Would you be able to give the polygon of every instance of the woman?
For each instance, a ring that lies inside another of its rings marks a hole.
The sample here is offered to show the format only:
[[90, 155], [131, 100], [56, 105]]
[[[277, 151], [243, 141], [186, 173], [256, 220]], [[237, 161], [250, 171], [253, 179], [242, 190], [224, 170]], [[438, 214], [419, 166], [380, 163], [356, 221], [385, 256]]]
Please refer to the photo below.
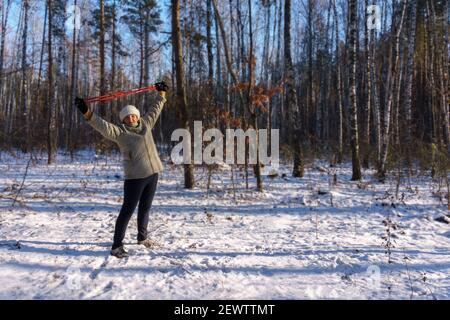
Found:
[[147, 238], [147, 229], [149, 217], [149, 213], [158, 181], [158, 175], [163, 169], [152, 135], [152, 130], [159, 116], [166, 101], [166, 93], [168, 86], [163, 82], [155, 84], [155, 85], [159, 95], [156, 102], [142, 118], [138, 109], [133, 106], [126, 106], [120, 112], [121, 125], [115, 125], [104, 120], [89, 109], [85, 101], [77, 97], [75, 101], [77, 107], [91, 126], [106, 138], [118, 144], [123, 158], [124, 174], [124, 201], [115, 225], [114, 240], [110, 254], [120, 259], [129, 256], [123, 245], [123, 241], [129, 221], [138, 203], [138, 244], [148, 247], [154, 246], [155, 242]]

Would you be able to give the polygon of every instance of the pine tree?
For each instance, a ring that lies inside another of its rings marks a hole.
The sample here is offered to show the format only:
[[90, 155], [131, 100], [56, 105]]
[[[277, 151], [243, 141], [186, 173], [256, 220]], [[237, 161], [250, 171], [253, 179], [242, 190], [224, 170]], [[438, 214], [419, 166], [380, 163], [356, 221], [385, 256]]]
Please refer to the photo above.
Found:
[[141, 68], [139, 86], [150, 85], [150, 59], [152, 52], [151, 50], [150, 37], [152, 33], [156, 33], [162, 22], [160, 19], [160, 11], [155, 0], [124, 0], [124, 9], [125, 13], [121, 18], [122, 22], [126, 24], [130, 31], [139, 42], [141, 54], [140, 65], [141, 63]]

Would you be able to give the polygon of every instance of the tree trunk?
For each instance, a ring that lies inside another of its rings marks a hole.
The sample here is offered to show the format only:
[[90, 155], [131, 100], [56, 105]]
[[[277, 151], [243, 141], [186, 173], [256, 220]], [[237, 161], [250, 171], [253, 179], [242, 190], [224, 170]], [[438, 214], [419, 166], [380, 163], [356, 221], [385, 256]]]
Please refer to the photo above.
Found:
[[[111, 58], [111, 72], [110, 89], [111, 91], [115, 91], [116, 86], [115, 81], [116, 83], [116, 51], [117, 43], [116, 39], [117, 37], [116, 24], [117, 8], [116, 4], [116, 0], [113, 1], [112, 12], [112, 35]], [[110, 104], [110, 111], [112, 116], [117, 117], [117, 100], [113, 100]]]
[[28, 93], [27, 70], [27, 44], [28, 28], [29, 6], [29, 0], [24, 0], [23, 5], [24, 15], [23, 13], [24, 24], [22, 36], [22, 86], [21, 94], [22, 104], [21, 117], [20, 117], [25, 128], [25, 133], [23, 137], [22, 148], [24, 152], [29, 152], [30, 134], [30, 130], [28, 100]]
[[[288, 117], [288, 123], [287, 125], [288, 129], [289, 145], [293, 148], [294, 159], [293, 176], [301, 178], [304, 176], [304, 167], [301, 143], [302, 139], [299, 135], [300, 130], [300, 117], [298, 116], [297, 97], [295, 86], [294, 69], [293, 71], [291, 52], [291, 39], [290, 35], [291, 29], [291, 0], [285, 0], [284, 29], [284, 72], [286, 81], [285, 100], [285, 105], [287, 109]], [[294, 124], [297, 130], [294, 131]]]
[[[375, 53], [376, 47], [375, 43], [376, 39], [376, 30], [372, 28], [372, 37], [371, 56], [370, 81], [372, 85], [373, 105], [373, 114], [375, 135], [376, 151], [376, 167], [379, 168], [381, 161], [381, 126], [380, 109], [379, 86], [379, 82], [376, 74]], [[376, 0], [374, 0], [372, 5], [376, 5]]]
[[409, 169], [411, 168], [411, 149], [413, 140], [412, 137], [412, 108], [413, 92], [414, 66], [415, 45], [415, 41], [417, 13], [417, 0], [410, 0], [410, 20], [409, 33], [407, 66], [406, 79], [406, 89], [405, 110], [405, 114], [406, 140], [406, 146], [405, 150], [406, 162]]
[[[190, 122], [187, 104], [186, 92], [184, 85], [185, 80], [184, 77], [183, 54], [180, 21], [180, 0], [172, 0], [172, 42], [175, 55], [176, 80], [177, 88], [176, 90], [177, 104], [180, 111], [182, 125], [185, 129], [190, 131]], [[184, 164], [184, 170], [185, 188], [190, 189], [194, 188], [195, 182], [192, 162], [191, 164]], [[189, 153], [191, 156], [191, 145], [189, 140]], [[191, 161], [192, 157], [190, 157]]]
[[400, 36], [403, 28], [403, 24], [407, 5], [407, 1], [404, 1], [399, 23], [395, 27], [395, 19], [398, 15], [393, 15], [393, 29], [394, 35], [392, 45], [392, 59], [390, 59], [389, 75], [388, 76], [387, 101], [385, 104], [383, 122], [383, 132], [381, 144], [381, 149], [380, 166], [378, 171], [378, 175], [381, 181], [384, 181], [386, 174], [386, 162], [389, 149], [389, 142], [391, 130], [391, 113], [394, 96], [397, 91], [398, 81], [396, 81], [398, 77], [400, 42]]
[[213, 62], [212, 40], [211, 32], [212, 28], [212, 22], [211, 1], [213, 0], [207, 0], [207, 24], [206, 28], [207, 34], [207, 45], [208, 67], [208, 82], [211, 90], [213, 87], [214, 65]]
[[340, 54], [340, 49], [339, 44], [340, 40], [339, 33], [339, 24], [338, 17], [337, 13], [336, 0], [333, 0], [333, 7], [335, 24], [336, 58], [336, 64], [337, 68], [336, 73], [337, 80], [336, 89], [337, 93], [338, 115], [338, 140], [337, 161], [340, 165], [343, 161], [343, 93], [341, 69]]
[[53, 16], [52, 10], [53, 12], [52, 0], [47, 0], [48, 14], [48, 94], [47, 98], [48, 112], [48, 129], [47, 144], [48, 160], [48, 164], [52, 164], [55, 162], [56, 146], [56, 132], [56, 114], [55, 101], [54, 96], [55, 96], [53, 80], [53, 56], [52, 50]]
[[248, 61], [249, 67], [249, 76], [248, 99], [249, 109], [253, 121], [253, 125], [256, 132], [256, 137], [257, 162], [254, 166], [254, 171], [256, 179], [256, 186], [258, 191], [261, 192], [263, 191], [263, 183], [261, 173], [261, 167], [259, 155], [259, 150], [260, 146], [259, 141], [259, 131], [258, 122], [257, 111], [252, 104], [253, 87], [255, 83], [254, 74], [254, 62], [256, 63], [253, 52], [253, 37], [252, 14], [252, 0], [248, 0], [249, 14], [249, 39], [250, 43], [249, 48], [249, 57]]
[[45, 46], [46, 32], [48, 16], [48, 12], [47, 1], [45, 6], [44, 23], [42, 36], [41, 49], [39, 66], [38, 77], [38, 81], [37, 88], [38, 96], [40, 93], [40, 87], [42, 79], [42, 69], [44, 56]]
[[[66, 146], [72, 158], [75, 145], [73, 139], [73, 135], [72, 133], [74, 124], [75, 110], [76, 109], [75, 102], [75, 98], [77, 90], [78, 73], [77, 56], [78, 53], [77, 48], [77, 39], [76, 16], [73, 12], [74, 18], [73, 25], [72, 52], [72, 60], [71, 79], [70, 102], [70, 110], [67, 110], [68, 116], [68, 128], [66, 136]], [[77, 0], [74, 1], [74, 6], [78, 5], [77, 4]]]
[[439, 113], [436, 107], [436, 92], [435, 69], [435, 56], [436, 52], [434, 40], [435, 27], [430, 6], [430, 1], [426, 0], [426, 17], [425, 28], [426, 56], [427, 84], [426, 88], [428, 92], [428, 106], [430, 114], [429, 124], [429, 128], [431, 132], [431, 153], [430, 157], [431, 167], [431, 175], [434, 179], [437, 172], [436, 154], [441, 141], [440, 134]]
[[0, 52], [0, 97], [3, 97], [3, 78], [4, 80], [3, 72], [4, 60], [5, 50], [5, 46], [6, 34], [8, 22], [10, 6], [11, 6], [11, 0], [7, 0], [6, 7], [2, 6], [1, 26], [2, 32], [1, 30]]
[[365, 106], [364, 121], [364, 146], [363, 165], [365, 168], [369, 168], [370, 149], [370, 130], [371, 100], [372, 95], [371, 91], [372, 87], [371, 78], [371, 69], [372, 65], [371, 61], [372, 57], [370, 47], [369, 19], [369, 0], [365, 0], [365, 42], [366, 64], [366, 80], [365, 89], [366, 87], [365, 96], [366, 102]]
[[[149, 17], [148, 13], [148, 9], [144, 9], [146, 10], [145, 16], [144, 27], [144, 86], [149, 86], [150, 84], [150, 32], [148, 24]], [[147, 93], [145, 94], [144, 95], [144, 104], [147, 108], [148, 106], [148, 93]]]
[[[107, 90], [106, 87], [105, 63], [105, 9], [104, 0], [100, 0], [100, 20], [99, 26], [100, 30], [99, 43], [99, 48], [100, 70], [100, 95], [105, 95]], [[106, 117], [106, 110], [104, 102], [100, 102], [99, 105], [100, 110], [100, 114], [102, 117]]]
[[314, 102], [313, 95], [314, 84], [313, 71], [313, 11], [313, 4], [314, 0], [308, 0], [308, 8], [307, 19], [308, 27], [307, 25], [308, 35], [308, 45], [307, 43], [308, 49], [308, 95], [306, 107], [306, 118], [304, 123], [305, 131], [307, 138], [309, 135], [309, 111], [314, 110], [313, 107]]
[[357, 0], [349, 0], [350, 36], [350, 61], [349, 66], [350, 68], [349, 73], [350, 95], [351, 106], [350, 107], [350, 132], [352, 155], [352, 163], [353, 171], [352, 180], [354, 181], [361, 180], [361, 173], [359, 153], [358, 128], [357, 107], [356, 77], [357, 65]]

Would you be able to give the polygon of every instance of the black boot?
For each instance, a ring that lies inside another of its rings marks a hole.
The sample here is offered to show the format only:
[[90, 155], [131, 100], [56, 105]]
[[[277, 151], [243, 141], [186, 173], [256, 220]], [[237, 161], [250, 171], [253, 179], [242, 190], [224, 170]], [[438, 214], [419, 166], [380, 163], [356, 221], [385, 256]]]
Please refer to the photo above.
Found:
[[115, 249], [112, 249], [110, 252], [111, 255], [116, 257], [120, 259], [123, 258], [127, 257], [129, 256], [127, 251], [125, 250], [123, 246], [119, 247]]

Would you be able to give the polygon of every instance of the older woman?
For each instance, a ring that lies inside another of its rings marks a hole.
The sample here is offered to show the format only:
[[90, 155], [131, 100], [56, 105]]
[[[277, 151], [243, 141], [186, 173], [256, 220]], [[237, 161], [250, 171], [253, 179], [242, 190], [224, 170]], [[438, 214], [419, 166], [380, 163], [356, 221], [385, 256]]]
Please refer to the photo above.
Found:
[[129, 256], [123, 245], [123, 241], [129, 221], [137, 205], [138, 207], [138, 243], [147, 247], [153, 247], [155, 242], [147, 238], [147, 229], [149, 217], [149, 213], [158, 182], [158, 175], [163, 169], [152, 135], [152, 130], [161, 112], [166, 101], [165, 96], [169, 86], [162, 82], [155, 85], [159, 95], [156, 102], [142, 118], [138, 109], [130, 105], [123, 108], [119, 114], [121, 125], [115, 125], [104, 120], [89, 109], [85, 101], [77, 97], [75, 101], [77, 107], [91, 126], [106, 138], [118, 144], [123, 157], [124, 177], [124, 201], [115, 225], [114, 240], [110, 254], [120, 259]]

